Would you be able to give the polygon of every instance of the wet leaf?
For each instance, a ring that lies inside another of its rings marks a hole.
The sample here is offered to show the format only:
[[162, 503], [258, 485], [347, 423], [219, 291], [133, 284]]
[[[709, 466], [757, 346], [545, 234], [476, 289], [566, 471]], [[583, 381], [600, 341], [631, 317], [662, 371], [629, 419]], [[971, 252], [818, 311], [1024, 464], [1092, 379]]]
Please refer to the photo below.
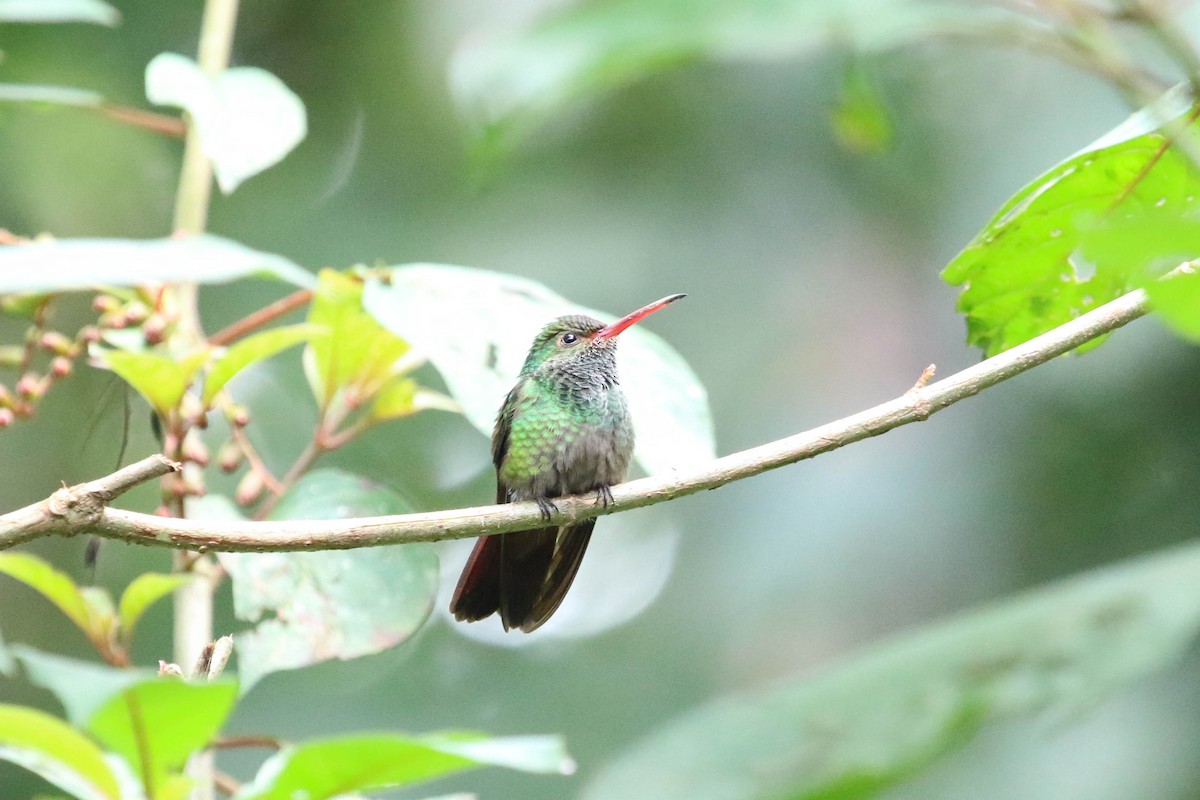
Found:
[[[219, 554], [220, 559], [233, 581], [235, 614], [241, 619], [260, 622], [253, 630], [236, 635], [239, 675], [247, 689], [271, 671], [295, 668], [337, 657], [346, 660], [381, 651], [404, 641], [422, 625], [430, 613], [437, 589], [438, 563], [436, 552], [430, 545], [407, 545], [353, 550], [258, 554]], [[337, 470], [320, 470], [307, 474], [283, 499], [272, 516], [276, 519], [332, 519], [406, 513], [413, 508], [394, 492], [364, 479]]]
[[1156, 119], [1170, 118], [1191, 123], [1193, 112], [1178, 116], [1179, 102], [1170, 96], [1156, 113], [1142, 112], [1088, 148], [1035, 179], [1014, 196], [942, 273], [946, 282], [964, 287], [957, 306], [967, 319], [968, 341], [992, 356], [1068, 321], [1158, 277], [1148, 271], [1151, 262], [1164, 255], [1159, 236], [1145, 237], [1138, 232], [1185, 224], [1193, 226], [1200, 211], [1200, 176], [1186, 157], [1171, 147], [1172, 137], [1162, 129], [1144, 130]]

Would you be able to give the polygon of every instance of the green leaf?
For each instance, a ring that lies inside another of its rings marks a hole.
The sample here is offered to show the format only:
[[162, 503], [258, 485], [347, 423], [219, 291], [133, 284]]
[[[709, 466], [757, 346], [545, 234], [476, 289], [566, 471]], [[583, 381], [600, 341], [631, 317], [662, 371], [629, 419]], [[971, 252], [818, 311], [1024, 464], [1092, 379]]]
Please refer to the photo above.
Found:
[[[10, 648], [23, 667], [29, 680], [54, 692], [62, 703], [70, 721], [93, 735], [98, 741], [124, 758], [137, 774], [142, 775], [148, 767], [151, 778], [157, 785], [182, 767], [188, 756], [205, 746], [216, 733], [232, 709], [237, 695], [237, 684], [227, 680], [193, 683], [174, 678], [162, 677], [150, 670], [113, 668], [45, 653], [26, 646], [17, 645]], [[144, 754], [138, 750], [139, 735], [151, 745]]]
[[195, 683], [155, 676], [145, 679], [104, 703], [87, 724], [88, 731], [107, 747], [119, 754], [141, 775], [148, 769], [155, 786], [161, 784], [182, 769], [188, 757], [207, 746], [232, 710], [238, 694], [237, 683], [223, 680]]
[[120, 22], [120, 14], [115, 8], [101, 0], [0, 0], [0, 22], [41, 23], [57, 23], [76, 22], [93, 23], [112, 27]]
[[370, 412], [371, 419], [382, 421], [402, 418], [424, 410], [433, 409], [461, 413], [461, 407], [451, 398], [437, 391], [418, 385], [416, 381], [404, 375], [396, 375], [376, 393]]
[[363, 285], [358, 279], [330, 269], [320, 271], [318, 286], [311, 305], [308, 319], [309, 323], [324, 326], [329, 330], [329, 336], [312, 341], [305, 353], [306, 372], [318, 403], [323, 407], [329, 404], [339, 391], [350, 390], [358, 403], [364, 401], [393, 377], [393, 366], [409, 349], [409, 345], [380, 326], [374, 317], [362, 309]]
[[204, 152], [212, 162], [219, 186], [226, 195], [233, 192], [242, 182], [281, 161], [306, 136], [307, 126], [304, 103], [274, 75], [260, 68], [242, 67], [227, 69], [214, 76], [206, 75], [194, 60], [172, 53], [162, 53], [148, 63], [145, 77], [147, 98], [155, 104], [177, 106], [187, 111], [198, 132]]
[[1150, 283], [1147, 288], [1152, 309], [1180, 335], [1193, 342], [1200, 343], [1200, 275], [1193, 273], [1180, 275], [1169, 280]]
[[119, 601], [118, 622], [122, 638], [127, 645], [130, 640], [137, 622], [149, 607], [192, 579], [192, 575], [182, 574], [143, 573], [133, 580], [126, 588]]
[[143, 396], [150, 405], [163, 415], [179, 405], [185, 392], [199, 370], [209, 358], [209, 352], [206, 348], [179, 359], [154, 352], [133, 352], [92, 347], [91, 353], [101, 365], [113, 371]]
[[12, 644], [8, 646], [12, 655], [21, 665], [29, 681], [52, 692], [63, 706], [67, 719], [76, 727], [85, 728], [92, 717], [105, 702], [140, 682], [156, 678], [156, 673], [145, 670], [112, 668], [98, 663], [73, 659], [41, 651], [23, 644]]
[[328, 335], [328, 329], [320, 325], [298, 324], [264, 331], [247, 337], [232, 345], [214, 363], [206, 376], [201, 399], [206, 406], [210, 404], [217, 393], [241, 370], [260, 361], [270, 358], [288, 348], [316, 337]]
[[[269, 672], [299, 667], [336, 657], [346, 660], [381, 651], [407, 640], [423, 623], [431, 612], [438, 581], [438, 561], [435, 549], [427, 544], [357, 550], [259, 554], [219, 554], [220, 560], [232, 579], [235, 615], [251, 622], [269, 615], [251, 631], [237, 635], [239, 676], [247, 689]], [[333, 470], [319, 470], [308, 474], [291, 489], [271, 516], [276, 519], [331, 519], [409, 513], [413, 508], [396, 493], [353, 475]]]
[[102, 286], [134, 286], [152, 283], [187, 281], [205, 283], [221, 283], [254, 276], [276, 278], [305, 288], [313, 284], [312, 274], [281, 256], [254, 250], [231, 240], [206, 234], [175, 238], [144, 240], [118, 239], [61, 239], [0, 246], [0, 294], [81, 290]]
[[36, 590], [55, 605], [90, 638], [98, 634], [99, 629], [90, 612], [88, 604], [79, 588], [69, 576], [57, 570], [39, 557], [26, 553], [10, 552], [0, 554], [0, 571]]
[[477, 734], [451, 734], [434, 736], [366, 735], [314, 741], [285, 749], [263, 764], [255, 781], [237, 794], [235, 800], [289, 800], [301, 796], [309, 800], [323, 800], [352, 792], [405, 786], [481, 766], [493, 765], [537, 773], [570, 774], [575, 767], [558, 737], [538, 736], [493, 739]]
[[1028, 29], [1034, 25], [1017, 14], [926, 0], [650, 0], [594, 0], [558, 7], [534, 24], [484, 40], [478, 38], [456, 51], [450, 66], [451, 91], [461, 112], [479, 131], [484, 146], [501, 149], [552, 115], [612, 90], [672, 68], [699, 61], [771, 61], [802, 58], [833, 46], [863, 52], [885, 50], [947, 35], [993, 38], [996, 27]]
[[[1168, 96], [1166, 105], [1154, 112], [1142, 112], [1092, 146], [1048, 171], [1018, 192], [942, 273], [948, 283], [965, 286], [957, 305], [967, 318], [968, 341], [993, 355], [1051, 329], [1125, 293], [1155, 277], [1145, 272], [1149, 261], [1163, 252], [1154, 245], [1157, 235], [1147, 238], [1136, 233], [1138, 225], [1145, 231], [1179, 224], [1200, 210], [1200, 178], [1186, 157], [1170, 147], [1171, 139], [1162, 131], [1141, 132], [1149, 121], [1176, 107]], [[1106, 257], [1103, 242], [1120, 245], [1121, 252]]]
[[926, 629], [877, 648], [821, 675], [800, 677], [767, 692], [725, 698], [704, 705], [648, 736], [601, 772], [582, 795], [585, 800], [611, 800], [638, 796], [642, 787], [655, 786], [657, 800], [754, 800], [785, 797], [824, 798], [869, 798], [968, 741], [982, 726], [1011, 717], [1048, 714], [1060, 719], [1078, 715], [1181, 656], [1200, 626], [1200, 545], [1194, 545], [1096, 571]]
[[[408, 341], [436, 367], [469, 421], [490, 436], [498, 407], [512, 385], [536, 333], [547, 321], [565, 314], [586, 314], [609, 321], [613, 316], [575, 305], [535, 281], [483, 270], [443, 265], [415, 265], [392, 268], [387, 281], [368, 280], [363, 303], [387, 328]], [[648, 473], [655, 474], [714, 458], [714, 439], [706, 392], [681, 355], [641, 324], [622, 334], [618, 354], [622, 388], [628, 399], [637, 432], [636, 457]], [[678, 303], [669, 313], [684, 313], [686, 306]]]
[[35, 709], [9, 705], [0, 705], [0, 758], [30, 770], [63, 791], [80, 800], [120, 800], [121, 796], [117, 780], [106, 763], [102, 752], [95, 744], [58, 719]]
[[103, 96], [96, 92], [69, 87], [41, 85], [0, 83], [0, 102], [27, 102], [90, 108], [103, 104]]
[[838, 102], [831, 111], [830, 120], [839, 144], [849, 153], [860, 156], [874, 156], [883, 154], [891, 148], [893, 137], [892, 122], [876, 86], [868, 72], [860, 64], [852, 64], [846, 72]]

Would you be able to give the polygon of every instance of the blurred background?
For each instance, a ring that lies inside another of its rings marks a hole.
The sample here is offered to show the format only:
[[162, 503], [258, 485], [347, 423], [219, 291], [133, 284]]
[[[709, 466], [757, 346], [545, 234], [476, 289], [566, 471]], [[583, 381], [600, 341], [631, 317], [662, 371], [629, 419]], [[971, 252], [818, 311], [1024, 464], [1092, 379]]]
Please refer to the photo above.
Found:
[[[725, 454], [812, 427], [902, 394], [932, 361], [944, 376], [978, 361], [939, 271], [1021, 185], [1119, 123], [1128, 110], [1109, 86], [1060, 64], [1013, 50], [933, 44], [866, 58], [835, 50], [804, 60], [693, 66], [669, 71], [554, 119], [486, 170], [472, 160], [448, 91], [447, 66], [454, 49], [537, 14], [553, 3], [363, 0], [354, 4], [255, 0], [241, 9], [233, 63], [270, 69], [306, 102], [310, 136], [289, 158], [212, 206], [211, 230], [311, 267], [423, 261], [470, 265], [533, 278], [579, 303], [619, 314], [673, 291], [690, 297], [649, 324], [687, 358], [709, 390], [719, 452]], [[572, 778], [477, 771], [403, 797], [471, 790], [483, 798], [573, 798], [600, 769], [650, 731], [707, 699], [818, 671], [889, 637], [1023, 589], [1190, 538], [1200, 517], [1200, 425], [1194, 409], [1200, 353], [1145, 319], [1086, 356], [1063, 358], [914, 426], [719, 490], [603, 520], [562, 623], [519, 641], [434, 620], [412, 641], [377, 656], [270, 676], [245, 699], [230, 729], [298, 739], [342, 731], [477, 728], [500, 734], [563, 732], [580, 769]], [[1200, 660], [1195, 655], [1081, 719], [1004, 723], [888, 796], [898, 798], [1183, 798], [1200, 796]], [[22, 235], [157, 237], [168, 233], [181, 144], [74, 112], [0, 105], [0, 226]], [[120, 0], [121, 26], [2, 26], [0, 81], [73, 85], [143, 108], [143, 66], [159, 51], [195, 52], [201, 2]], [[113, 468], [123, 435], [126, 394], [110, 375], [84, 369], [50, 396], [36, 419], [0, 433], [0, 511], [18, 507]], [[433, 412], [381, 428], [327, 461], [397, 488], [423, 510], [481, 504], [493, 493], [487, 440], [459, 417]], [[294, 352], [241, 388], [257, 418], [250, 431], [272, 465], [285, 466], [302, 446], [315, 413]], [[89, 658], [88, 644], [47, 604], [9, 580], [0, 581], [0, 627], [6, 639]], [[854, 153], [830, 122], [850, 66], [871, 76], [893, 127], [889, 146]], [[210, 332], [284, 293], [277, 284], [204, 288], [203, 311]], [[119, 588], [144, 569], [168, 569], [168, 553], [107, 543], [96, 580]], [[140, 627], [137, 659], [150, 665], [170, 651], [169, 608], [163, 603]], [[84, 541], [42, 541], [29, 546], [82, 580]], [[132, 396], [127, 461], [154, 451], [146, 409]], [[28, 774], [0, 763], [0, 795], [20, 799], [46, 789]], [[50, 695], [0, 680], [0, 701], [55, 707]], [[226, 585], [219, 600], [217, 631], [235, 629]], [[443, 572], [452, 582], [465, 555], [448, 547]], [[151, 510], [155, 490], [144, 489], [129, 506]], [[22, 328], [5, 318], [0, 333], [9, 342]], [[229, 771], [247, 778], [251, 762], [229, 761]]]

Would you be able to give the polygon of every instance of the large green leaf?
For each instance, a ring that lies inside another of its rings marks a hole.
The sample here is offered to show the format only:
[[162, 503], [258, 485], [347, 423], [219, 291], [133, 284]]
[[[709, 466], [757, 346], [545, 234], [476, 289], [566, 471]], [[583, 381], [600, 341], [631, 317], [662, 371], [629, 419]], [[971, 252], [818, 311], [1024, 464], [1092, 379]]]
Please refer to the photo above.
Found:
[[587, 0], [557, 8], [536, 23], [486, 39], [477, 37], [457, 51], [449, 69], [453, 95], [464, 116], [477, 127], [487, 145], [503, 145], [554, 113], [607, 91], [679, 65], [699, 61], [765, 61], [800, 58], [829, 47], [881, 50], [950, 35], [986, 35], [998, 25], [1016, 26], [1023, 18], [997, 9], [929, 0], [608, 0]]
[[0, 705], [0, 758], [28, 769], [73, 797], [82, 800], [119, 800], [121, 796], [117, 779], [105, 761], [102, 751], [91, 741], [60, 720], [35, 709], [9, 705]]
[[[360, 550], [258, 554], [219, 554], [233, 582], [235, 615], [252, 622], [267, 617], [253, 629], [237, 636], [239, 675], [246, 689], [272, 671], [299, 667], [336, 657], [345, 660], [375, 653], [403, 642], [419, 628], [431, 612], [437, 589], [438, 561], [434, 547], [422, 544]], [[272, 516], [277, 519], [330, 519], [407, 513], [413, 508], [394, 492], [364, 479], [335, 470], [317, 470], [303, 477], [282, 500]]]
[[151, 283], [186, 281], [204, 283], [221, 283], [254, 276], [275, 278], [303, 287], [314, 285], [312, 275], [284, 257], [254, 250], [232, 240], [207, 234], [147, 240], [117, 239], [58, 239], [0, 247], [0, 294], [81, 290], [99, 286], [133, 286]]
[[109, 26], [116, 26], [120, 20], [120, 14], [114, 7], [100, 0], [0, 0], [0, 22], [43, 23], [58, 23], [77, 22], [92, 23]]
[[[483, 270], [443, 265], [414, 265], [392, 268], [387, 281], [369, 280], [364, 291], [364, 306], [389, 329], [414, 345], [439, 371], [466, 417], [483, 433], [491, 434], [497, 410], [513, 382], [535, 335], [542, 325], [561, 315], [583, 313], [608, 321], [615, 317], [575, 305], [535, 281]], [[679, 353], [641, 324], [621, 335], [618, 357], [622, 388], [628, 398], [637, 431], [636, 458], [651, 475], [713, 458], [714, 454], [713, 430], [705, 390]], [[686, 304], [678, 304], [665, 313], [686, 313]]]
[[255, 781], [237, 794], [235, 800], [291, 800], [301, 796], [308, 800], [324, 800], [353, 792], [404, 786], [481, 766], [494, 765], [531, 772], [569, 774], [574, 770], [574, 763], [566, 753], [561, 738], [549, 736], [494, 738], [472, 734], [412, 736], [382, 734], [353, 736], [312, 742], [285, 749], [264, 763]]
[[0, 554], [0, 572], [20, 581], [40, 593], [55, 605], [91, 639], [99, 633], [98, 621], [93, 619], [89, 606], [79, 588], [71, 578], [42, 559], [29, 553], [10, 552]]
[[656, 800], [762, 800], [778, 798], [866, 798], [905, 778], [913, 770], [963, 744], [984, 725], [1005, 718], [1049, 712], [1064, 719], [1088, 709], [1178, 657], [1200, 628], [1200, 544], [1094, 572], [902, 638], [816, 677], [803, 677], [762, 694], [726, 698], [703, 706], [649, 736], [601, 772], [584, 793], [585, 800], [613, 800], [636, 797], [644, 787], [654, 786]]
[[[59, 699], [72, 723], [90, 733], [100, 742], [123, 757], [137, 774], [148, 774], [156, 784], [163, 782], [180, 769], [189, 755], [205, 746], [218, 730], [232, 709], [237, 696], [237, 684], [230, 681], [192, 683], [141, 669], [117, 669], [42, 652], [28, 646], [13, 645], [10, 650], [23, 667], [29, 680], [52, 691]], [[148, 743], [144, 749], [139, 746], [139, 740]]]
[[242, 182], [281, 161], [306, 136], [307, 124], [304, 103], [274, 75], [260, 68], [240, 67], [226, 69], [214, 76], [207, 75], [195, 61], [177, 54], [163, 53], [151, 60], [146, 69], [145, 81], [147, 98], [155, 104], [180, 107], [187, 111], [198, 133], [204, 152], [212, 162], [218, 183], [224, 193], [231, 193]]
[[311, 342], [305, 353], [305, 370], [318, 402], [323, 408], [341, 391], [351, 391], [355, 404], [363, 402], [393, 378], [393, 365], [409, 350], [409, 344], [383, 328], [374, 317], [363, 309], [363, 285], [357, 278], [326, 268], [319, 275], [319, 283], [310, 307], [308, 322], [328, 328], [329, 335]]
[[1021, 189], [942, 272], [946, 282], [965, 287], [957, 305], [967, 318], [969, 342], [993, 355], [1045, 332], [1163, 274], [1165, 256], [1195, 257], [1200, 174], [1185, 155], [1172, 148], [1173, 134], [1160, 127], [1164, 118], [1191, 123], [1195, 112], [1179, 115], [1183, 102], [1173, 93], [1157, 107], [1143, 111], [1084, 151], [1059, 164]]

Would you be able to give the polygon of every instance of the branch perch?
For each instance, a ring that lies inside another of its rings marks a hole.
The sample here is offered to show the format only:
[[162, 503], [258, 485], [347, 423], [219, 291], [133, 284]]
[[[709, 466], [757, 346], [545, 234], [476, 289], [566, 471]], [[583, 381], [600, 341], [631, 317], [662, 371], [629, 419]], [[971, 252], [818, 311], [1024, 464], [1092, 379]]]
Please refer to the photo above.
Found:
[[[1138, 289], [1029, 341], [942, 380], [923, 386], [919, 384], [899, 397], [856, 414], [795, 435], [710, 461], [693, 469], [631, 481], [612, 488], [612, 501], [604, 508], [591, 495], [556, 499], [557, 509], [546, 522], [536, 502], [528, 502], [416, 514], [328, 521], [214, 522], [160, 517], [106, 507], [107, 501], [136, 483], [164, 474], [174, 466], [162, 456], [154, 456], [110, 476], [70, 489], [61, 490], [45, 501], [0, 517], [0, 550], [40, 536], [86, 533], [136, 543], [202, 551], [255, 552], [341, 549], [475, 537], [553, 524], [572, 524], [583, 519], [642, 507], [717, 487], [827, 452], [919, 420], [1129, 323], [1148, 312], [1146, 293]], [[71, 513], [72, 503], [63, 504], [63, 497], [85, 497], [100, 504], [83, 514]]]

